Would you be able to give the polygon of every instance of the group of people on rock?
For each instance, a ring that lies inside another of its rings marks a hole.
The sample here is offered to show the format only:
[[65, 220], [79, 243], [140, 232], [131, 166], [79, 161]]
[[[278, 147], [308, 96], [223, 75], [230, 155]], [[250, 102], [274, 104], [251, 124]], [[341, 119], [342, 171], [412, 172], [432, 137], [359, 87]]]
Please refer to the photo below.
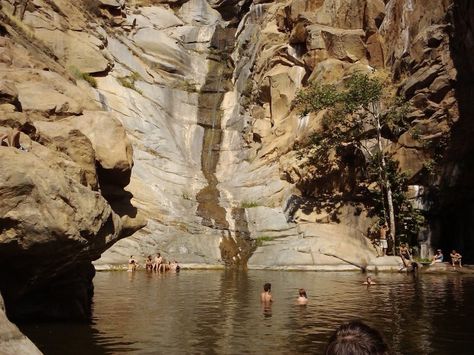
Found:
[[[405, 268], [410, 269], [415, 269], [419, 266], [413, 259], [407, 244], [402, 242], [399, 247], [399, 254], [402, 259]], [[388, 244], [387, 239], [387, 233], [389, 230], [388, 225], [385, 223], [379, 227], [379, 234], [378, 243], [382, 250], [382, 256], [387, 255]], [[462, 255], [458, 252], [456, 250], [452, 250], [450, 254], [452, 268], [456, 268], [456, 264], [462, 267]], [[441, 263], [445, 260], [441, 249], [437, 249], [435, 254], [431, 260], [431, 264]]]
[[[462, 267], [462, 255], [458, 252], [456, 250], [452, 250], [450, 254], [451, 262], [452, 267], [455, 268], [457, 263], [461, 269]], [[433, 256], [431, 264], [440, 263], [444, 262], [444, 256], [441, 249], [437, 249], [436, 254]]]
[[[158, 252], [154, 258], [150, 255], [146, 258], [144, 263], [146, 271], [167, 272], [167, 271], [178, 272], [180, 271], [180, 266], [176, 260], [170, 261], [166, 261]], [[134, 271], [140, 266], [134, 257], [131, 254], [128, 264], [128, 271]]]

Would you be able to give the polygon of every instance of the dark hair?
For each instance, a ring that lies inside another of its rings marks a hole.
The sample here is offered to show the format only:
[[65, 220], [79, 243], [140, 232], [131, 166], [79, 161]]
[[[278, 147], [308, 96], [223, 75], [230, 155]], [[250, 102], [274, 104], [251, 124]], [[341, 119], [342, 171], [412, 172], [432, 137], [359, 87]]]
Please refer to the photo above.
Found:
[[299, 291], [299, 295], [304, 297], [307, 298], [307, 296], [306, 291], [302, 288], [300, 288]]
[[385, 343], [380, 333], [374, 329], [360, 321], [351, 321], [340, 326], [334, 333], [329, 340], [325, 355], [385, 355], [389, 354], [388, 347]]
[[267, 292], [271, 290], [271, 284], [269, 283], [265, 283], [264, 286], [264, 291]]

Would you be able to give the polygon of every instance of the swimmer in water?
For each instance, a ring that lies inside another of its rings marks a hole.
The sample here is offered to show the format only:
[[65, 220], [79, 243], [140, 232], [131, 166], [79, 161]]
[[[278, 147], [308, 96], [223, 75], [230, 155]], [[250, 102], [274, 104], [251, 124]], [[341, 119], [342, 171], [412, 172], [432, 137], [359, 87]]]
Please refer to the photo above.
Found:
[[308, 302], [308, 300], [306, 292], [303, 288], [300, 288], [299, 291], [299, 297], [297, 299], [297, 304], [300, 305], [306, 305]]
[[138, 264], [134, 258], [132, 254], [128, 262], [128, 271], [135, 271], [138, 265]]
[[366, 281], [362, 284], [367, 285], [372, 285], [376, 284], [375, 281], [372, 280], [371, 276], [367, 276], [367, 277]]
[[265, 283], [264, 288], [264, 292], [261, 293], [261, 303], [269, 303], [273, 302], [273, 299], [271, 293], [271, 284], [269, 283]]

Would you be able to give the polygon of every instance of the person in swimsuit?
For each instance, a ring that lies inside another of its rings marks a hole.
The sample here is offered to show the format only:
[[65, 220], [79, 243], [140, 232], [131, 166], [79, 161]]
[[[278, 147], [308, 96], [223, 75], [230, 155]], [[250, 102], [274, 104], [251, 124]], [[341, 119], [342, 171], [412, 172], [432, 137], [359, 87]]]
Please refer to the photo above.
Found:
[[180, 267], [177, 261], [175, 259], [170, 265], [171, 269], [169, 270], [176, 272], [177, 274], [180, 270]]
[[154, 271], [159, 271], [161, 265], [163, 261], [163, 257], [162, 259], [160, 252], [159, 254], [158, 252], [154, 259], [153, 268]]
[[400, 256], [404, 265], [404, 266], [408, 268], [411, 264], [412, 258], [408, 248], [406, 244], [405, 243], [401, 243], [399, 249]]
[[263, 289], [264, 287], [264, 291], [261, 294], [260, 300], [261, 298], [261, 303], [267, 304], [273, 302], [273, 299], [271, 293], [271, 284], [269, 283], [265, 283]]
[[444, 258], [443, 254], [441, 249], [438, 249], [435, 255], [432, 260], [432, 265], [436, 263], [442, 263]]
[[387, 237], [386, 239], [387, 233], [387, 232], [389, 229], [386, 223], [385, 223], [380, 227], [379, 234], [380, 245], [382, 249], [382, 256], [385, 256], [388, 248]]
[[145, 262], [146, 270], [148, 271], [152, 271], [153, 267], [153, 261], [151, 255], [149, 255], [146, 260]]
[[301, 288], [299, 290], [299, 297], [297, 299], [297, 304], [300, 305], [306, 305], [308, 302], [308, 298], [305, 289]]
[[461, 259], [462, 259], [462, 255], [455, 250], [452, 250], [451, 254], [450, 255], [453, 268], [455, 268], [455, 265], [456, 263], [459, 264], [460, 268], [462, 268], [462, 264]]
[[135, 271], [138, 266], [138, 264], [134, 258], [132, 254], [128, 262], [128, 271]]
[[376, 284], [375, 281], [372, 280], [371, 276], [367, 276], [367, 278], [365, 282], [363, 284], [368, 286]]

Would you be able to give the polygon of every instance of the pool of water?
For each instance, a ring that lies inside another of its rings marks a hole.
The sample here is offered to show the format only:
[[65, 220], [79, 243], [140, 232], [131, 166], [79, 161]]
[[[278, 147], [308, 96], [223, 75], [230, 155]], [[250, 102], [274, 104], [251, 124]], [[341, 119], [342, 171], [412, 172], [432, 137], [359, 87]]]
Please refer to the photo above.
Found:
[[[362, 285], [366, 275], [355, 273], [251, 271], [245, 272], [184, 270], [179, 274], [160, 274], [141, 272], [104, 272], [96, 274], [93, 318], [90, 324], [72, 323], [47, 323], [23, 325], [22, 329], [39, 347], [45, 354], [285, 354], [313, 353], [321, 354], [332, 331], [341, 323], [349, 320], [360, 319], [379, 329], [394, 352], [404, 354], [473, 354], [474, 332], [470, 326], [474, 313], [474, 277], [457, 275], [427, 275], [383, 274], [373, 275], [378, 284], [368, 287]], [[271, 308], [262, 308], [258, 299], [264, 282], [271, 282], [275, 301]], [[306, 307], [296, 305], [297, 290], [302, 286], [308, 291], [309, 303]]]

